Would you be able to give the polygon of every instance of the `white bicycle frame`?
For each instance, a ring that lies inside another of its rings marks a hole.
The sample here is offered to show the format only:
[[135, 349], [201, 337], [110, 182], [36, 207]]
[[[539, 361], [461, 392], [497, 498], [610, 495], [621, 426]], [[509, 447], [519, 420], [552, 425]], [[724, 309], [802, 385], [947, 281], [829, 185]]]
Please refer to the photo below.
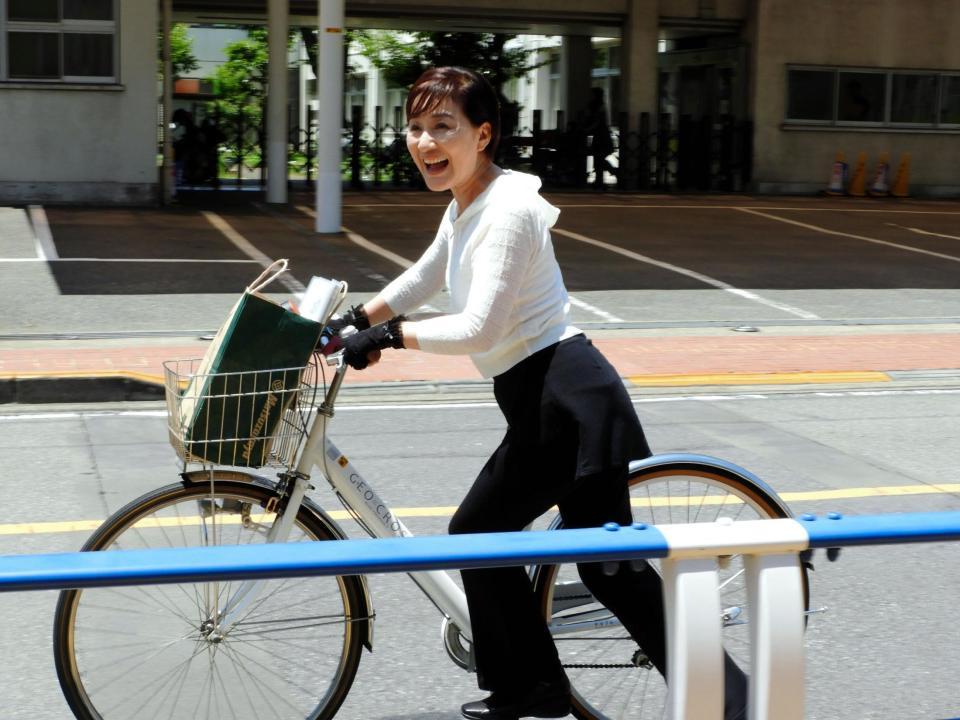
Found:
[[[305, 495], [311, 489], [310, 474], [318, 466], [342, 502], [371, 536], [380, 538], [393, 537], [409, 537], [413, 535], [356, 469], [327, 436], [327, 425], [334, 413], [334, 404], [346, 371], [346, 365], [339, 354], [327, 359], [327, 363], [336, 367], [334, 377], [306, 437], [294, 474], [294, 480], [289, 499], [281, 515], [276, 518], [267, 535], [267, 542], [284, 542], [288, 538]], [[454, 623], [467, 641], [472, 641], [469, 613], [464, 592], [444, 570], [408, 573], [412, 579], [447, 619]], [[226, 631], [241, 611], [256, 597], [262, 580], [244, 581], [228, 600], [219, 616], [220, 632]]]

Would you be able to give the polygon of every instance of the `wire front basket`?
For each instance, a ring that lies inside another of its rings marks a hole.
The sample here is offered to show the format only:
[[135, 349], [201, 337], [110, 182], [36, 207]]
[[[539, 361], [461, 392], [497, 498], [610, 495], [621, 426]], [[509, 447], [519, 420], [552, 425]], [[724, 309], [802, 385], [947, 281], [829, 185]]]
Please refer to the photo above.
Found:
[[311, 363], [303, 367], [228, 373], [198, 373], [202, 359], [163, 362], [170, 442], [183, 462], [234, 466], [259, 467], [267, 465], [292, 466], [308, 427], [316, 401], [317, 366]]

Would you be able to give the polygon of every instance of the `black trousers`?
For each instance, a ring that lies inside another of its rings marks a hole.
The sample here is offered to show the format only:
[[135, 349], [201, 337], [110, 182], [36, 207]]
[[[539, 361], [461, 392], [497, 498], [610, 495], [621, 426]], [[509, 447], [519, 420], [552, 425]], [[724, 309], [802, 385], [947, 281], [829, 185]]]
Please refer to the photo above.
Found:
[[[629, 461], [651, 455], [639, 421], [618, 374], [583, 335], [579, 335], [540, 351], [494, 379], [495, 397], [509, 425], [504, 438], [487, 462], [450, 522], [450, 534], [520, 530], [557, 504], [566, 528], [595, 527], [611, 521], [626, 525], [632, 521], [626, 477]], [[465, 570], [462, 575], [470, 612], [480, 688], [504, 694], [522, 693], [540, 680], [552, 681], [565, 675], [524, 567]], [[591, 593], [618, 617], [661, 673], [667, 675], [662, 582], [653, 568], [635, 570], [625, 562], [613, 576], [603, 573], [601, 563], [581, 563], [577, 569]], [[746, 703], [746, 677], [728, 658], [728, 701], [741, 708]]]

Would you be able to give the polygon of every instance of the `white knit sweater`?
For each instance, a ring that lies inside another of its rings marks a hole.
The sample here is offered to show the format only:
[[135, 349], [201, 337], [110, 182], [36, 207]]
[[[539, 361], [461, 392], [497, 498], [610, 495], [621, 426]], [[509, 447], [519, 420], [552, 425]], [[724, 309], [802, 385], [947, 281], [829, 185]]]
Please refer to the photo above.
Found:
[[413, 311], [442, 289], [445, 283], [450, 289], [450, 314], [413, 323], [420, 349], [440, 354], [469, 354], [483, 377], [495, 377], [537, 351], [581, 331], [568, 325], [569, 300], [553, 250], [550, 231], [561, 212], [539, 196], [540, 179], [531, 175], [505, 170], [461, 213], [455, 200], [450, 203], [440, 224], [436, 238], [420, 259], [381, 292], [381, 297], [396, 314]]

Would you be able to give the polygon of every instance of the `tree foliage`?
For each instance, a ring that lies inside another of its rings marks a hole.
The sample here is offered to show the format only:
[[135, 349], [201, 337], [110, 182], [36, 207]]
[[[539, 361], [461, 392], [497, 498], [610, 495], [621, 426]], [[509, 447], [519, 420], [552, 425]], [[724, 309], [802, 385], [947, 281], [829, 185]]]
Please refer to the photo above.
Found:
[[[170, 29], [170, 43], [172, 74], [173, 78], [179, 78], [199, 67], [199, 63], [193, 53], [192, 40], [187, 31], [188, 25], [181, 23], [174, 23]], [[163, 52], [163, 34], [158, 32], [157, 41], [158, 74], [162, 76], [163, 72], [162, 62]]]
[[268, 68], [268, 45], [266, 28], [248, 28], [246, 38], [228, 44], [224, 50], [227, 60], [217, 68], [214, 76], [218, 86], [218, 97], [212, 104], [212, 110], [218, 117], [226, 143], [237, 161], [242, 163], [256, 145], [263, 146], [263, 121], [267, 90]]
[[356, 32], [352, 35], [365, 57], [382, 72], [387, 82], [396, 87], [408, 88], [425, 69], [436, 66], [459, 66], [474, 70], [484, 75], [498, 93], [503, 111], [504, 131], [510, 133], [519, 106], [508, 101], [503, 94], [503, 84], [513, 79], [522, 77], [539, 66], [534, 57], [535, 51], [508, 42], [515, 36], [491, 33], [416, 32], [409, 35], [388, 31], [369, 30]]
[[172, 75], [177, 78], [195, 70], [199, 67], [199, 63], [193, 54], [192, 41], [187, 31], [187, 24], [177, 23], [171, 26], [171, 51]]

